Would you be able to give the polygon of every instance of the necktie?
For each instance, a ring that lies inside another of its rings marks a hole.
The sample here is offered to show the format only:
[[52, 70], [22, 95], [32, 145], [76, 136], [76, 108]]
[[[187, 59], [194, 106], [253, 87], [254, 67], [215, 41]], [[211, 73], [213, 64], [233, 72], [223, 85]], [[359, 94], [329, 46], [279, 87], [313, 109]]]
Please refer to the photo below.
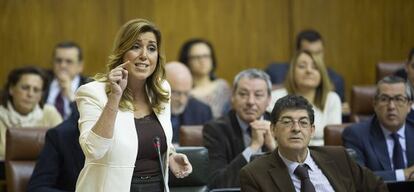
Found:
[[404, 162], [402, 149], [399, 141], [399, 137], [397, 133], [392, 133], [391, 136], [393, 138], [394, 142], [393, 156], [392, 158], [393, 160], [394, 170], [398, 169], [402, 169], [405, 168]]
[[304, 165], [298, 165], [294, 172], [295, 175], [298, 176], [301, 181], [301, 192], [315, 192], [315, 190], [314, 186], [311, 181], [309, 177], [308, 171], [308, 167], [305, 163]]
[[64, 102], [63, 97], [61, 92], [60, 91], [55, 100], [55, 107], [61, 115], [63, 119], [64, 117], [64, 112], [65, 114], [64, 107]]

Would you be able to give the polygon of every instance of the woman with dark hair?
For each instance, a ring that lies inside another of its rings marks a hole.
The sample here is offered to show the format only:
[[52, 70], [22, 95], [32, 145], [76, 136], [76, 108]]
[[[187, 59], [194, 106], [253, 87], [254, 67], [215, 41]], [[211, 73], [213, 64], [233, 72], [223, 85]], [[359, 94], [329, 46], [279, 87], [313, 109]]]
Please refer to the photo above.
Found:
[[188, 66], [192, 74], [194, 82], [194, 86], [191, 93], [194, 97], [202, 101], [210, 106], [212, 110], [214, 118], [222, 116], [226, 111], [226, 106], [228, 106], [231, 94], [230, 88], [227, 82], [223, 79], [216, 78], [215, 71], [217, 67], [216, 59], [212, 45], [208, 41], [201, 39], [191, 39], [183, 44], [180, 52], [179, 61], [183, 63]]
[[6, 131], [9, 128], [20, 128], [53, 127], [62, 122], [62, 118], [57, 110], [51, 105], [44, 105], [43, 98], [46, 89], [47, 81], [44, 73], [41, 69], [34, 67], [24, 67], [15, 69], [10, 72], [6, 83], [4, 87], [3, 93], [0, 105], [0, 159], [4, 159], [5, 155]]
[[172, 134], [170, 102], [170, 87], [165, 78], [164, 64], [165, 60], [162, 52], [161, 33], [153, 23], [143, 19], [135, 19], [129, 21], [121, 27], [116, 36], [113, 49], [107, 65], [107, 73], [95, 75], [95, 81], [84, 85], [79, 88], [76, 95], [76, 100], [80, 114], [79, 124], [80, 134], [79, 142], [85, 155], [85, 164], [77, 180], [76, 191], [111, 192], [115, 191], [124, 192], [144, 192], [148, 191], [157, 192], [170, 191], [167, 187], [169, 168], [174, 175], [179, 178], [185, 177], [192, 172], [192, 168], [186, 156], [175, 152], [172, 142]]

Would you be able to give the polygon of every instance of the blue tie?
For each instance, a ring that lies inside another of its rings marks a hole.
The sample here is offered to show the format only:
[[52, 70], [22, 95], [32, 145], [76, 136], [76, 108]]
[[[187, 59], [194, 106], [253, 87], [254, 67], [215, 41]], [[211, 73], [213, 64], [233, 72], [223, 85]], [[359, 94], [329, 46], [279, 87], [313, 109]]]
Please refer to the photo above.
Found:
[[397, 133], [393, 133], [391, 134], [390, 134], [394, 141], [393, 157], [392, 158], [393, 160], [394, 170], [398, 169], [402, 169], [405, 168], [404, 160], [403, 157], [403, 153], [402, 148], [399, 141], [399, 137]]

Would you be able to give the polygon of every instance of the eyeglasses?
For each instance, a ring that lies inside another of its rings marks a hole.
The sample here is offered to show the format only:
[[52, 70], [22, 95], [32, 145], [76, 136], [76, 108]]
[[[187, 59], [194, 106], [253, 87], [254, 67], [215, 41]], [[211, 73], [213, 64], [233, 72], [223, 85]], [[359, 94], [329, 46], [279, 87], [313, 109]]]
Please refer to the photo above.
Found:
[[408, 98], [404, 96], [400, 95], [392, 97], [391, 97], [387, 95], [379, 95], [381, 96], [376, 96], [376, 98], [375, 98], [379, 105], [387, 105], [392, 101], [393, 101], [395, 105], [402, 106], [408, 103]]
[[301, 119], [297, 120], [294, 120], [290, 118], [285, 118], [278, 120], [278, 121], [282, 127], [283, 126], [285, 128], [293, 128], [294, 124], [297, 123], [301, 129], [307, 129], [311, 127], [311, 125], [310, 121], [306, 118]]
[[204, 54], [202, 55], [190, 55], [189, 58], [191, 60], [198, 60], [207, 59], [211, 59], [211, 55], [209, 54]]

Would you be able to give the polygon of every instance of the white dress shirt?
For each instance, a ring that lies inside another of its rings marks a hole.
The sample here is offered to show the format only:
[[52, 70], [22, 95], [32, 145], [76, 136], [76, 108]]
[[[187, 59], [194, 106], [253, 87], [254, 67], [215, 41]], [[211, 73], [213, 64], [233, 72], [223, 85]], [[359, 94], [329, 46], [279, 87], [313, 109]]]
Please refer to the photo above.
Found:
[[[390, 159], [391, 164], [391, 168], [394, 169], [393, 160], [393, 153], [394, 145], [394, 140], [391, 135], [393, 133], [381, 125], [381, 129], [384, 135], [386, 141], [388, 154]], [[404, 165], [407, 166], [406, 144], [405, 133], [405, 125], [404, 125], [396, 132], [399, 138], [399, 141], [402, 149], [404, 162]], [[404, 170], [402, 169], [397, 169], [396, 171], [395, 169], [396, 179], [398, 181], [405, 181]]]
[[[61, 89], [58, 82], [56, 78], [54, 78], [50, 85], [48, 96], [48, 98], [46, 102], [47, 103], [52, 105], [55, 106], [55, 101], [58, 95], [61, 91]], [[70, 116], [71, 112], [70, 103], [71, 103], [67, 97], [63, 97], [64, 107], [65, 115], [64, 113], [63, 119], [67, 119]], [[78, 75], [73, 79], [71, 83], [72, 93], [74, 94], [80, 85], [80, 76]]]
[[[307, 155], [305, 161], [302, 163], [308, 165], [310, 169], [308, 170], [309, 176], [309, 177], [317, 192], [333, 192], [334, 190], [329, 181], [323, 173], [321, 169], [319, 168], [310, 155], [310, 152], [308, 148], [307, 151]], [[278, 151], [278, 154], [286, 165], [290, 176], [296, 191], [296, 192], [300, 192], [301, 186], [301, 181], [294, 173], [295, 170], [300, 163], [291, 161], [286, 158]]]

